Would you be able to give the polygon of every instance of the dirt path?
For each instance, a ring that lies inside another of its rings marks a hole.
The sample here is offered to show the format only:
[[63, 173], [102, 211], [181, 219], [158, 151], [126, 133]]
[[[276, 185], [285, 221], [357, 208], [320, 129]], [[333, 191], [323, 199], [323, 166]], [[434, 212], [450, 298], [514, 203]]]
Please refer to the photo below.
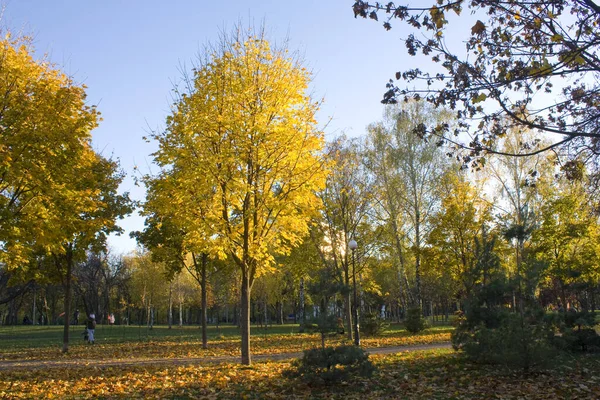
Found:
[[[53, 361], [31, 360], [0, 361], [0, 371], [19, 369], [75, 368], [92, 367], [99, 368], [145, 366], [150, 365], [182, 365], [214, 363], [238, 362], [240, 358], [231, 356], [222, 356], [220, 357], [167, 358], [140, 358], [118, 359], [96, 360], [77, 360]], [[451, 347], [450, 343], [446, 342], [421, 345], [369, 348], [364, 349], [371, 354], [389, 354], [434, 349], [442, 349]], [[264, 354], [257, 354], [252, 356], [252, 360], [256, 362], [265, 361], [275, 361], [299, 358], [302, 356], [302, 352], [294, 352], [296, 353]]]

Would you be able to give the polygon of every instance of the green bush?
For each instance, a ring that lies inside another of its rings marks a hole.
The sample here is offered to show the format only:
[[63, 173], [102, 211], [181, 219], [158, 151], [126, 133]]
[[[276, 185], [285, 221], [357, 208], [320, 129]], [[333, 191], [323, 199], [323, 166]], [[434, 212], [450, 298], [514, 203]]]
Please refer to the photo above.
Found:
[[427, 328], [426, 321], [423, 317], [421, 308], [417, 307], [415, 308], [411, 308], [407, 310], [406, 318], [404, 322], [406, 330], [411, 333], [417, 333], [422, 331]]
[[600, 337], [593, 328], [580, 328], [563, 333], [561, 338], [564, 344], [563, 343], [564, 348], [568, 349], [572, 351], [586, 351], [592, 348], [596, 348], [600, 347]]
[[314, 319], [309, 323], [305, 325], [307, 332], [315, 332], [320, 334], [321, 338], [321, 345], [324, 350], [326, 344], [326, 340], [328, 337], [332, 337], [344, 332], [343, 325], [343, 321], [339, 318], [334, 315], [330, 315], [325, 313], [322, 313]]
[[[464, 351], [465, 355], [474, 361], [503, 364], [512, 367], [520, 367], [526, 372], [531, 366], [547, 364], [557, 352], [552, 346], [554, 333], [552, 325], [544, 318], [545, 314], [534, 295], [545, 265], [530, 254], [525, 254], [516, 274], [509, 277], [501, 264], [499, 254], [495, 251], [496, 236], [488, 236], [484, 229], [481, 236], [475, 239], [475, 257], [476, 261], [466, 273], [473, 282], [477, 282], [464, 300], [464, 315], [452, 335], [452, 344], [455, 349]], [[507, 227], [504, 233], [505, 239], [523, 239], [530, 234], [525, 226], [515, 224]]]
[[555, 314], [550, 314], [547, 319], [561, 334], [555, 337], [553, 342], [555, 346], [561, 349], [573, 351], [586, 351], [592, 349], [600, 348], [600, 337], [594, 329], [595, 321], [595, 313], [568, 311]]
[[378, 335], [386, 331], [390, 324], [375, 314], [366, 314], [361, 319], [361, 332], [368, 336], [373, 336]]
[[572, 310], [570, 310], [565, 313], [559, 313], [559, 316], [562, 316], [564, 318], [565, 326], [570, 328], [574, 328], [576, 327], [580, 329], [583, 327], [591, 327], [595, 325], [595, 314], [590, 312], [585, 311], [581, 312], [577, 312]]
[[463, 321], [452, 334], [452, 345], [457, 350], [462, 350], [467, 357], [477, 362], [502, 364], [511, 367], [519, 367], [525, 370], [537, 365], [544, 365], [551, 360], [555, 352], [551, 346], [553, 335], [551, 327], [543, 322], [543, 315], [536, 313], [529, 313], [525, 315], [498, 310], [493, 326], [487, 326], [482, 322], [478, 325], [473, 326], [467, 323], [468, 318]]
[[353, 375], [357, 374], [361, 376], [371, 376], [375, 368], [368, 358], [368, 354], [362, 348], [354, 346], [341, 346], [336, 348], [330, 347], [323, 349], [313, 349], [304, 351], [303, 358], [294, 361], [290, 369], [284, 374], [288, 377], [299, 377], [311, 384], [325, 384], [347, 380]]
[[316, 323], [310, 322], [306, 322], [303, 326], [304, 330], [308, 332], [316, 332], [318, 328], [318, 324]]

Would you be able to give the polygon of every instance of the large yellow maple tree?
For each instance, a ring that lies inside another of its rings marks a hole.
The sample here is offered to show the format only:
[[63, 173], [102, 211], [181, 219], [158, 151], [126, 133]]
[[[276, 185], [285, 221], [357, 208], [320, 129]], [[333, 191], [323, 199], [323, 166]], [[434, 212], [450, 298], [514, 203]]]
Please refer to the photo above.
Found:
[[[0, 266], [10, 272], [12, 281], [48, 279], [61, 282], [65, 291], [65, 320], [62, 351], [68, 351], [73, 264], [91, 248], [104, 249], [107, 234], [121, 231], [115, 221], [132, 211], [128, 194], [118, 195], [118, 187], [124, 176], [120, 171], [118, 163], [99, 154], [92, 148], [91, 133], [101, 119], [95, 107], [86, 103], [85, 86], [77, 84], [52, 63], [32, 58], [34, 51], [28, 38], [14, 38], [7, 34], [0, 42]], [[52, 265], [51, 269], [42, 269], [42, 260]]]
[[164, 209], [187, 230], [186, 240], [194, 247], [203, 249], [213, 257], [230, 258], [239, 267], [241, 275], [241, 322], [242, 332], [241, 355], [243, 364], [250, 364], [250, 292], [255, 279], [276, 267], [275, 255], [288, 253], [306, 236], [311, 215], [321, 206], [315, 192], [324, 187], [326, 174], [322, 154], [324, 135], [316, 126], [315, 115], [319, 105], [306, 94], [311, 76], [295, 55], [282, 48], [271, 46], [262, 33], [256, 34], [251, 30], [240, 29], [229, 35], [223, 35], [220, 44], [209, 49], [188, 81], [188, 90], [180, 96], [167, 120], [167, 130], [154, 135], [160, 147], [154, 155], [156, 162], [175, 183], [170, 185], [170, 193], [165, 197]]
[[[13, 38], [8, 34], [0, 43], [0, 262], [6, 265], [19, 267], [27, 263], [36, 244], [46, 248], [57, 241], [45, 228], [47, 221], [61, 218], [62, 211], [57, 204], [70, 197], [73, 202], [81, 202], [81, 196], [72, 186], [75, 171], [92, 158], [91, 137], [90, 131], [97, 126], [99, 115], [95, 108], [86, 104], [85, 87], [78, 85], [53, 65], [44, 60], [38, 61], [33, 58], [31, 45], [26, 38]], [[66, 210], [74, 209], [71, 204]]]

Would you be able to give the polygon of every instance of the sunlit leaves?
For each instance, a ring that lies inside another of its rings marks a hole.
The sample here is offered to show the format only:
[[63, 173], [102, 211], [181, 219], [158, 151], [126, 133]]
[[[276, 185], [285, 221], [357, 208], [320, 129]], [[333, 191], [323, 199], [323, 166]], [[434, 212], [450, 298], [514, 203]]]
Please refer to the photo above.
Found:
[[544, 193], [547, 199], [541, 209], [542, 221], [538, 230], [534, 232], [533, 237], [536, 248], [536, 257], [546, 263], [547, 267], [544, 276], [545, 283], [544, 290], [552, 291], [565, 308], [577, 286], [587, 285], [596, 286], [600, 281], [600, 273], [598, 269], [600, 250], [598, 244], [600, 236], [600, 228], [588, 202], [587, 197], [580, 182], [564, 182], [556, 187], [547, 187]]
[[161, 176], [148, 178], [151, 199], [158, 199], [161, 204], [152, 211], [170, 219], [174, 226], [184, 230], [183, 247], [190, 249], [198, 249], [216, 258], [229, 258], [239, 267], [242, 277], [242, 354], [248, 353], [249, 320], [248, 315], [250, 290], [255, 279], [275, 269], [275, 255], [288, 255], [308, 235], [308, 223], [321, 204], [315, 193], [324, 187], [326, 170], [322, 157], [323, 133], [316, 128], [315, 114], [319, 106], [307, 94], [310, 75], [298, 59], [283, 48], [274, 47], [266, 40], [264, 33], [238, 29], [230, 35], [225, 35], [217, 46], [207, 50], [187, 83], [190, 93], [180, 93], [167, 122], [167, 131], [152, 135], [159, 143], [159, 149], [154, 155], [155, 161], [161, 168]]
[[91, 143], [91, 132], [97, 125], [100, 118], [95, 108], [86, 103], [85, 86], [77, 84], [55, 66], [44, 59], [36, 60], [32, 56], [33, 48], [27, 39], [14, 39], [8, 34], [0, 44], [0, 109], [0, 129], [2, 133], [0, 142], [0, 260], [12, 273], [13, 279], [32, 277], [51, 279], [61, 272], [55, 267], [51, 268], [52, 275], [27, 268], [33, 254], [40, 256], [52, 254], [61, 257], [76, 242], [78, 251], [84, 251], [90, 246], [103, 247], [107, 234], [120, 231], [115, 220], [129, 212], [131, 208], [127, 194], [119, 195], [117, 191], [123, 175], [117, 162], [96, 154]]
[[[314, 116], [317, 106], [305, 93], [309, 80], [307, 72], [283, 50], [273, 48], [263, 37], [237, 38], [214, 52], [195, 73], [193, 93], [181, 97], [168, 121], [167, 133], [154, 136], [161, 145], [154, 158], [160, 165], [168, 168], [169, 194], [163, 198], [174, 206], [172, 215], [184, 225], [189, 236], [186, 240], [203, 237], [207, 248], [216, 255], [231, 256], [238, 261], [259, 266], [256, 273], [264, 273], [273, 263], [273, 256], [278, 253], [286, 254], [307, 232], [307, 215], [319, 205], [313, 191], [322, 187], [324, 175], [319, 153], [322, 145], [322, 133], [316, 130]], [[157, 192], [166, 189], [164, 185], [156, 187]], [[258, 268], [245, 263], [245, 268]]]
[[[434, 219], [434, 226], [428, 238], [428, 243], [432, 245], [430, 250], [432, 258], [429, 267], [429, 273], [433, 275], [435, 282], [445, 283], [454, 291], [453, 295], [457, 296], [461, 293], [469, 293], [476, 283], [469, 272], [475, 267], [476, 259], [476, 240], [485, 228], [486, 224], [491, 220], [490, 209], [478, 196], [478, 192], [473, 184], [468, 181], [466, 173], [454, 171], [449, 171], [444, 178], [441, 183], [445, 188], [441, 206]], [[448, 285], [449, 281], [454, 284]]]
[[525, 398], [531, 399], [568, 398], [595, 399], [599, 383], [600, 362], [597, 357], [589, 356], [561, 362], [557, 369], [527, 375], [517, 374], [494, 366], [466, 363], [450, 350], [435, 350], [370, 357], [378, 369], [371, 378], [352, 377], [351, 381], [315, 388], [299, 380], [285, 378], [282, 372], [290, 366], [289, 361], [256, 363], [252, 368], [227, 363], [212, 365], [138, 366], [99, 369], [90, 364], [88, 368], [6, 372], [0, 380], [0, 395], [7, 398], [200, 398], [208, 399], [257, 398], [265, 399], [304, 398], [361, 399], [367, 398], [378, 399], [398, 398], [417, 399], [479, 399], [486, 398], [509, 399]]
[[[31, 54], [32, 48], [27, 40], [14, 39], [8, 34], [0, 44], [0, 109], [0, 128], [2, 132], [0, 143], [0, 239], [2, 243], [0, 254], [3, 264], [24, 266], [35, 245], [47, 249], [63, 239], [58, 230], [48, 228], [50, 223], [57, 221], [62, 213], [78, 210], [85, 213], [92, 209], [86, 199], [99, 195], [93, 184], [85, 187], [80, 172], [92, 173], [101, 167], [90, 145], [90, 131], [98, 124], [99, 116], [94, 107], [86, 104], [85, 87], [76, 84], [53, 65], [44, 60], [36, 61]], [[72, 202], [67, 207], [65, 201]]]

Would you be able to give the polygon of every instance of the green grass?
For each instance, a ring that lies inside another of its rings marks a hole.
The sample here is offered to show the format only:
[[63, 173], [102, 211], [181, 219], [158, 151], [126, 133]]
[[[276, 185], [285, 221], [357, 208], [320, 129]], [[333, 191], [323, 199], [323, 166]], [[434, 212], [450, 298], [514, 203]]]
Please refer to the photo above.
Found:
[[[186, 341], [201, 341], [201, 329], [196, 325], [179, 327], [174, 325], [170, 330], [167, 325], [155, 325], [151, 330], [145, 326], [126, 325], [98, 325], [96, 329], [96, 338], [99, 343], [110, 344], [133, 342]], [[16, 325], [18, 326], [0, 326], [0, 351], [30, 348], [30, 349], [60, 346], [63, 340], [63, 326], [30, 326]], [[252, 325], [251, 332], [252, 337], [268, 337], [272, 335], [294, 335], [299, 333], [300, 329], [298, 324], [286, 324], [282, 325], [273, 325], [266, 328]], [[216, 339], [236, 339], [240, 337], [239, 329], [235, 326], [227, 324], [218, 326], [208, 325], [208, 341]], [[70, 343], [74, 344], [83, 343], [82, 336], [84, 325], [70, 327]], [[406, 335], [403, 325], [394, 323], [383, 333], [382, 337]], [[422, 335], [431, 335], [449, 332], [453, 329], [447, 325], [435, 325], [426, 330]]]
[[[109, 344], [114, 343], [175, 340], [200, 341], [202, 336], [201, 329], [197, 326], [174, 326], [170, 329], [165, 325], [155, 325], [151, 330], [145, 326], [105, 325], [98, 325], [95, 332], [98, 341]], [[62, 343], [63, 337], [63, 326], [19, 326], [0, 326], [0, 352], [6, 349], [51, 347]], [[298, 333], [300, 327], [296, 324], [287, 324], [282, 326], [274, 325], [266, 329], [259, 327], [251, 327], [251, 335], [256, 336], [290, 334]], [[216, 326], [210, 325], [208, 329], [208, 336], [209, 340], [217, 338], [236, 338], [240, 336], [237, 326], [227, 325]], [[83, 324], [70, 327], [70, 342], [75, 343], [82, 341]]]
[[[174, 327], [170, 329], [166, 326], [156, 326], [152, 329], [136, 326], [117, 326], [99, 325], [96, 330], [95, 345], [91, 346], [82, 340], [83, 326], [71, 327], [68, 353], [62, 353], [62, 326], [24, 326], [0, 327], [0, 360], [44, 360], [67, 359], [88, 360], [142, 358], [178, 358], [238, 356], [240, 349], [240, 335], [237, 327], [229, 325], [217, 327], [209, 325], [208, 338], [208, 348], [203, 350], [200, 329], [196, 326]], [[251, 351], [255, 354], [276, 354], [300, 352], [320, 345], [320, 336], [316, 333], [299, 333], [299, 326], [292, 324], [267, 328], [253, 327], [251, 335]], [[393, 325], [387, 332], [377, 336], [361, 336], [363, 346], [369, 348], [417, 345], [449, 341], [452, 328], [445, 326], [436, 326], [416, 335], [410, 334], [397, 325]], [[339, 345], [348, 341], [346, 334], [327, 338], [327, 345]]]

